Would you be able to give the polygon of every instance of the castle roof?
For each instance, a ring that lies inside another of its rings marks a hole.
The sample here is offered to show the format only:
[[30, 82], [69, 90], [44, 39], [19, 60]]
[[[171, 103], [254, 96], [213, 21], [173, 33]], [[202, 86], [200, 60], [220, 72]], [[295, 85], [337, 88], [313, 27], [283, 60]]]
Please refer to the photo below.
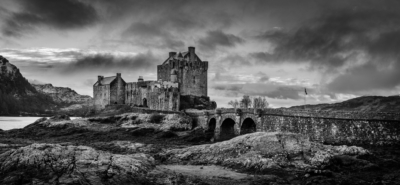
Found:
[[[164, 61], [162, 65], [164, 65], [166, 63], [170, 60], [178, 59], [179, 55], [180, 56], [183, 58], [184, 58], [191, 53], [188, 52], [190, 51], [186, 51], [184, 52], [178, 52], [174, 55], [169, 57]], [[202, 61], [201, 60], [197, 55], [196, 53], [195, 56], [198, 60]]]
[[[103, 85], [108, 85], [112, 83], [116, 78], [116, 76], [112, 76], [110, 77], [105, 77], [101, 80], [100, 84]], [[93, 85], [96, 86], [100, 85], [99, 84], [99, 82], [97, 82]]]

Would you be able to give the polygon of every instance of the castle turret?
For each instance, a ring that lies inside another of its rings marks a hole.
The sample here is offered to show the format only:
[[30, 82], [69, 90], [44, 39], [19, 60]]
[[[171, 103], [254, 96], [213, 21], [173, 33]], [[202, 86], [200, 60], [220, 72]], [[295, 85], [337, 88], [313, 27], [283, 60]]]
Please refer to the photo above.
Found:
[[142, 76], [139, 76], [138, 81], [139, 82], [143, 82], [144, 81]]

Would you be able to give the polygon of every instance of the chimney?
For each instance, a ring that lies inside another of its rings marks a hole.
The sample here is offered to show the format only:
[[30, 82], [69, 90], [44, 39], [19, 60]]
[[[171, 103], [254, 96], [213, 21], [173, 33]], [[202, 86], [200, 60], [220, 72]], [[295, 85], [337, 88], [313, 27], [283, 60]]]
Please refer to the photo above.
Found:
[[169, 57], [172, 57], [176, 55], [176, 52], [169, 52]]
[[98, 76], [98, 82], [100, 86], [101, 84], [101, 82], [104, 77], [102, 76]]
[[121, 78], [121, 73], [117, 73], [117, 78]]
[[142, 76], [139, 76], [138, 81], [139, 82], [143, 82], [144, 81]]
[[189, 46], [191, 47], [188, 47], [189, 52], [190, 56], [190, 62], [194, 62], [195, 54], [195, 47]]

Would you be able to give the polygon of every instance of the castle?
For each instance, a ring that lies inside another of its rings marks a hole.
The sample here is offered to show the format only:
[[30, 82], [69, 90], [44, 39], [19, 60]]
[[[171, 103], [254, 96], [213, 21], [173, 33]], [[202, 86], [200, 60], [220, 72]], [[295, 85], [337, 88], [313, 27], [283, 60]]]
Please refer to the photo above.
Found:
[[176, 111], [189, 108], [207, 109], [212, 106], [215, 108], [217, 104], [212, 105], [207, 94], [207, 81], [208, 61], [203, 61], [196, 55], [194, 47], [189, 47], [187, 52], [169, 52], [169, 56], [162, 64], [157, 66], [157, 81], [145, 81], [140, 75], [137, 82], [125, 82], [122, 78], [120, 72], [115, 76], [108, 77], [98, 76], [97, 82], [93, 86], [94, 102], [96, 109], [102, 109], [111, 104], [126, 104], [139, 107], [147, 107], [151, 109]]

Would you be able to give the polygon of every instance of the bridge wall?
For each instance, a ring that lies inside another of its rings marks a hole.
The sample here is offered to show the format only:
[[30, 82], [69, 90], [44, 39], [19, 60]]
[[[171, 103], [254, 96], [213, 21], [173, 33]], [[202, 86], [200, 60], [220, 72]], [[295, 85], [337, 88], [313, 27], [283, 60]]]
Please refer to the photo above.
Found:
[[214, 111], [197, 112], [196, 114], [189, 113], [193, 118], [197, 120], [197, 125], [202, 127], [208, 130], [208, 123], [212, 118], [216, 118], [216, 126], [214, 136], [217, 140], [221, 138], [221, 125], [228, 117], [235, 121], [234, 129], [236, 135], [240, 135], [240, 129], [245, 119], [250, 118], [256, 123], [256, 131], [263, 132], [273, 132], [277, 131], [299, 133], [306, 135], [312, 140], [332, 144], [368, 144], [377, 145], [399, 143], [400, 139], [400, 114], [390, 113], [374, 113], [352, 112], [337, 112], [315, 111], [294, 111], [283, 109], [267, 109], [263, 110], [245, 109], [218, 109]]

